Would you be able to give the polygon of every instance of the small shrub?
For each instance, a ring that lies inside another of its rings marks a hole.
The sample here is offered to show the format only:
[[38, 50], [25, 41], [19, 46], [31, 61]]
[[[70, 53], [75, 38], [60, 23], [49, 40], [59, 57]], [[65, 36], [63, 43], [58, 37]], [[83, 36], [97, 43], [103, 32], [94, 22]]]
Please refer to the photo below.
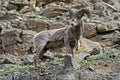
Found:
[[102, 60], [106, 61], [110, 59], [110, 57], [108, 55], [104, 54], [103, 55], [99, 55], [97, 58], [98, 60]]
[[86, 68], [90, 68], [89, 67], [91, 64], [91, 62], [87, 60], [82, 60], [80, 63], [82, 67]]
[[10, 67], [8, 70], [8, 72], [20, 71], [20, 72], [25, 74], [26, 72], [27, 74], [27, 66], [13, 65], [15, 66]]
[[4, 74], [5, 70], [4, 69], [0, 69], [0, 75], [3, 74]]
[[5, 13], [9, 12], [8, 11], [7, 9], [3, 9], [1, 10], [0, 11], [0, 12]]
[[53, 62], [52, 64], [55, 65], [59, 65], [64, 63], [64, 59], [60, 59], [58, 60]]
[[80, 54], [80, 52], [82, 51], [78, 50], [74, 53], [76, 54]]
[[41, 16], [41, 19], [43, 20], [47, 20], [49, 19], [45, 16]]
[[46, 62], [42, 62], [44, 61], [40, 62], [41, 67], [44, 67], [46, 64]]
[[81, 66], [85, 68], [89, 68], [92, 63], [93, 60], [95, 60], [91, 57], [87, 57], [86, 60], [83, 60], [80, 62]]

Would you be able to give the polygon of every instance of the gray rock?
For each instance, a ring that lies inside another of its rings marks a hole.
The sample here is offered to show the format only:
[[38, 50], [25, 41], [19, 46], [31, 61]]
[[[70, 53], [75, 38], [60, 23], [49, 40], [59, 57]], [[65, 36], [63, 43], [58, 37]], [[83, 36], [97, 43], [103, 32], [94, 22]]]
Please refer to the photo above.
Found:
[[23, 62], [23, 64], [27, 65], [28, 64], [32, 64], [33, 62], [33, 57], [35, 56], [31, 55], [26, 55], [21, 58], [21, 59]]
[[103, 0], [104, 2], [112, 5], [116, 3], [115, 2], [111, 0]]
[[5, 13], [4, 15], [0, 16], [0, 20], [9, 20], [17, 18], [17, 14], [11, 13]]
[[27, 0], [12, 0], [14, 1], [10, 1], [10, 3], [20, 7], [23, 7], [29, 4], [29, 1]]
[[62, 14], [68, 11], [66, 9], [62, 9], [55, 7], [57, 8], [53, 7], [55, 8], [47, 8], [47, 9], [43, 11], [42, 15], [47, 16], [45, 17], [51, 18], [59, 16], [60, 16], [64, 15]]
[[117, 9], [113, 6], [107, 3], [103, 2], [99, 2], [95, 3], [95, 10], [101, 10], [105, 11], [106, 10], [109, 8], [113, 10], [113, 11], [117, 11]]
[[13, 29], [8, 29], [10, 30], [2, 30], [2, 31], [1, 35], [2, 34], [1, 38], [3, 42], [3, 44], [5, 47], [6, 54], [7, 53], [14, 54], [15, 51], [16, 53], [15, 48], [15, 44], [21, 44], [22, 42], [22, 41], [19, 36], [19, 32], [18, 31]]
[[32, 20], [27, 20], [25, 21], [27, 26], [26, 29], [31, 30], [38, 32], [42, 31], [43, 30], [48, 29], [50, 25], [48, 25], [50, 24], [42, 20], [34, 19]]
[[112, 44], [120, 44], [120, 32], [118, 31], [114, 31], [111, 37]]
[[116, 30], [119, 30], [120, 29], [119, 26], [120, 22], [116, 21], [112, 21], [108, 23], [108, 22], [103, 23], [105, 22], [103, 22], [102, 24], [97, 25], [97, 32], [100, 33], [104, 33]]
[[120, 41], [119, 37], [120, 39], [119, 35], [120, 37], [119, 32], [120, 31], [115, 30], [117, 31], [114, 31], [108, 34], [101, 34], [96, 36], [90, 39], [97, 42], [98, 42], [103, 46], [110, 46], [114, 44], [119, 44], [119, 39]]
[[80, 62], [86, 58], [87, 57], [91, 55], [88, 53], [79, 53], [81, 54], [77, 54], [75, 57], [75, 61], [79, 63]]
[[7, 64], [13, 64], [14, 63], [12, 59], [11, 61], [10, 57], [9, 59], [4, 59], [4, 62], [2, 63]]
[[16, 10], [18, 7], [17, 6], [12, 4], [9, 4], [5, 7], [9, 10]]
[[76, 62], [72, 56], [73, 55], [68, 54], [64, 56], [64, 66], [65, 70], [74, 69], [79, 69], [80, 67], [80, 65]]
[[19, 58], [14, 56], [10, 54], [6, 55], [8, 54], [4, 55], [6, 54], [2, 55], [1, 54], [0, 60], [0, 64], [21, 64], [21, 62]]

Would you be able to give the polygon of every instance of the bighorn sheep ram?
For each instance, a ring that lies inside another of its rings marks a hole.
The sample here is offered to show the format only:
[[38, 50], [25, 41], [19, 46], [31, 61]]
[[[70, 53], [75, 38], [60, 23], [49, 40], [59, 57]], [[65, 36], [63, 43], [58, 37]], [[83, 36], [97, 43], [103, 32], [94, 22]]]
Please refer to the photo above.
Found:
[[37, 51], [35, 55], [34, 56], [34, 68], [37, 69], [38, 69], [38, 64], [39, 58], [41, 58], [48, 49], [52, 49], [57, 48], [66, 47], [66, 53], [71, 53], [74, 58], [74, 51], [75, 47], [78, 43], [78, 41], [80, 41], [82, 35], [84, 30], [84, 26], [83, 23], [82, 18], [84, 15], [85, 13], [88, 17], [89, 18], [91, 17], [91, 13], [88, 9], [82, 8], [84, 9], [79, 10], [77, 13], [73, 14], [71, 21], [71, 25], [69, 26], [64, 27], [64, 28], [49, 30], [45, 30], [38, 33], [34, 36], [33, 41], [34, 47], [36, 47]]

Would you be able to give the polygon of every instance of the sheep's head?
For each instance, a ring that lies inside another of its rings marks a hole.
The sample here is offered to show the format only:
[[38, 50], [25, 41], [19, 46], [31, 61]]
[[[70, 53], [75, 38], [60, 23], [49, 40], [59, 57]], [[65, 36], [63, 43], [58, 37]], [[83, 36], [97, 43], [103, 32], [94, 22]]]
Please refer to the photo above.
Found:
[[82, 20], [83, 16], [87, 16], [87, 18], [91, 18], [91, 11], [88, 9], [82, 8], [84, 9], [81, 9], [77, 12], [76, 13], [71, 11], [70, 10], [70, 14], [71, 22], [70, 20], [71, 24], [71, 25], [75, 26], [81, 23], [79, 22]]

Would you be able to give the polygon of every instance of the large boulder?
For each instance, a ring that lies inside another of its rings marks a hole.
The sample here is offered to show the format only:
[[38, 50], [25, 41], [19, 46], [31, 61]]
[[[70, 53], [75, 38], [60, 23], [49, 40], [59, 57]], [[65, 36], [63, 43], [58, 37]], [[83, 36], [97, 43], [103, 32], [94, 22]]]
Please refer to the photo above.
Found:
[[119, 27], [120, 23], [119, 21], [111, 21], [110, 23], [110, 20], [108, 24], [108, 22], [101, 23], [103, 24], [98, 24], [97, 27], [97, 32], [100, 33], [104, 33], [113, 31], [118, 30], [120, 30], [120, 25]]
[[13, 12], [5, 12], [1, 17], [0, 15], [0, 20], [7, 20], [16, 19], [18, 15], [17, 13]]
[[85, 38], [82, 38], [81, 42], [79, 43], [82, 45], [78, 46], [78, 50], [80, 50], [82, 52], [87, 52], [91, 51], [96, 48], [99, 52], [100, 53], [102, 53], [102, 49], [101, 45], [97, 42], [95, 42]]
[[[14, 0], [9, 2], [11, 3], [9, 4], [12, 4], [18, 7], [17, 10], [19, 10], [23, 8], [24, 6], [29, 5], [31, 0]], [[34, 4], [35, 4], [35, 3], [34, 2]]]
[[26, 20], [25, 22], [27, 26], [26, 29], [35, 31], [40, 32], [41, 31], [49, 28], [49, 23], [46, 22], [42, 20], [36, 20], [38, 19], [34, 20]]
[[54, 23], [50, 25], [49, 29], [56, 29], [61, 28], [66, 26], [62, 23]]
[[36, 19], [35, 19], [21, 20], [18, 19], [14, 20], [10, 22], [10, 26], [13, 26], [11, 27], [20, 29], [25, 30], [32, 30], [38, 32], [40, 32], [41, 31], [49, 28], [49, 23], [45, 21]]
[[12, 29], [11, 29], [7, 30], [9, 29], [2, 30], [1, 37], [2, 43], [3, 41], [3, 46], [5, 46], [5, 52], [11, 54], [17, 55], [21, 55], [25, 54], [32, 53], [32, 49], [33, 45], [32, 40], [35, 33], [36, 35], [36, 32], [28, 30], [24, 30], [14, 28]]
[[27, 30], [23, 30], [21, 40], [22, 38], [23, 43], [21, 44], [19, 44], [19, 48], [17, 49], [19, 54], [23, 54], [21, 55], [27, 54], [31, 54], [33, 50], [33, 40], [32, 40], [34, 35], [37, 33], [35, 31]]
[[57, 17], [58, 16], [62, 16], [63, 14], [64, 13], [68, 11], [69, 10], [67, 10], [63, 8], [55, 7], [51, 7], [46, 9], [42, 12], [42, 15], [47, 17], [50, 18]]
[[21, 44], [22, 42], [21, 38], [20, 40], [19, 32], [18, 31], [13, 29], [8, 29], [10, 30], [2, 30], [1, 37], [4, 47], [5, 45], [5, 50], [7, 53], [14, 54], [15, 50], [15, 45], [17, 44]]
[[83, 30], [85, 30], [83, 36], [87, 38], [89, 38], [93, 37], [97, 35], [96, 26], [94, 23], [85, 23], [84, 26], [85, 29]]
[[103, 46], [111, 46], [113, 44], [119, 44], [120, 42], [120, 32], [118, 31], [114, 31], [114, 32], [107, 34], [100, 34], [92, 38], [89, 38], [92, 40], [98, 42]]
[[118, 11], [117, 8], [107, 3], [103, 2], [97, 2], [96, 4], [95, 2], [94, 9], [96, 10], [100, 10], [105, 11], [110, 10], [108, 11], [114, 12]]

